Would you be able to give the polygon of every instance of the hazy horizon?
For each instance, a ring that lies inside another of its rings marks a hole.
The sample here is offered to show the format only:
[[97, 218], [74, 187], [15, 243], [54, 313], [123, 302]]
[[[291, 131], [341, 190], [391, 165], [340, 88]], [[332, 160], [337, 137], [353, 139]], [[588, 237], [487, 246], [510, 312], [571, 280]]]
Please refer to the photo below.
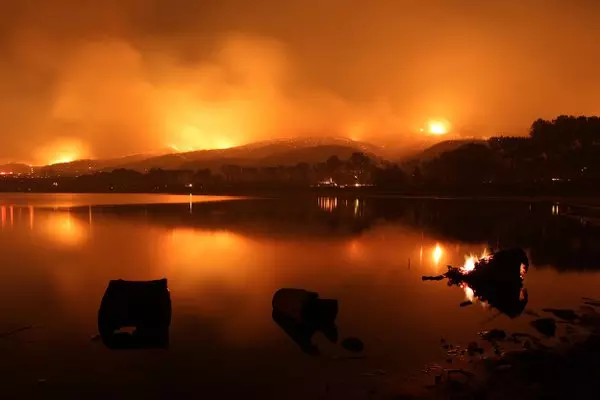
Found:
[[96, 5], [73, 0], [49, 0], [41, 4], [32, 0], [0, 0], [3, 18], [0, 27], [0, 114], [2, 118], [0, 156], [2, 162], [16, 161], [39, 165], [68, 159], [107, 158], [154, 151], [172, 146], [181, 150], [223, 148], [280, 137], [341, 136], [381, 145], [393, 143], [409, 146], [425, 138], [435, 121], [451, 134], [484, 137], [498, 134], [525, 135], [534, 119], [566, 114], [599, 114], [598, 102], [600, 55], [594, 50], [600, 27], [595, 23], [600, 7], [595, 1], [492, 1], [433, 1], [425, 4], [408, 1], [379, 0], [352, 7], [338, 0], [277, 2], [265, 0], [249, 4], [240, 0], [210, 1], [172, 0], [109, 0]]

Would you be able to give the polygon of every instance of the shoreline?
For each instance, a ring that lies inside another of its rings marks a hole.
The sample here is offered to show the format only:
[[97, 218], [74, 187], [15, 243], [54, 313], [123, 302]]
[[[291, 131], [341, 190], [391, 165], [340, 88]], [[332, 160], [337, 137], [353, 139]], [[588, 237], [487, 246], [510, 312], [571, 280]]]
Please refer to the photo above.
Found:
[[85, 195], [144, 196], [180, 196], [211, 197], [250, 198], [275, 199], [329, 197], [349, 198], [415, 200], [468, 201], [486, 201], [548, 203], [564, 204], [577, 209], [587, 209], [600, 212], [600, 195], [593, 194], [585, 195], [567, 195], [561, 194], [551, 195], [547, 194], [533, 195], [505, 194], [501, 193], [495, 194], [469, 194], [435, 193], [414, 193], [362, 190], [317, 190], [259, 190], [255, 191], [249, 190], [231, 190], [197, 191], [186, 192], [178, 191], [151, 192], [143, 191], [51, 191], [41, 191], [37, 192], [27, 191], [0, 191], [0, 196], [22, 196], [26, 197], [40, 195], [47, 196], [51, 195], [60, 196]]
[[0, 191], [0, 196], [5, 195], [124, 195], [150, 195], [213, 196], [260, 197], [284, 198], [301, 196], [306, 197], [324, 196], [339, 197], [391, 198], [412, 199], [457, 200], [492, 200], [545, 201], [566, 202], [595, 200], [600, 208], [600, 193], [577, 194], [555, 193], [523, 194], [508, 192], [464, 192], [458, 193], [450, 192], [418, 191], [399, 191], [377, 190], [358, 188], [339, 189], [309, 188], [258, 189], [256, 190], [242, 188], [238, 189], [208, 190], [205, 191], [193, 190], [153, 191], [79, 191], [75, 190], [59, 191]]
[[[600, 366], [595, 358], [600, 350], [600, 315], [597, 311], [600, 303], [596, 300], [586, 302], [575, 312], [571, 310], [543, 310], [544, 317], [551, 313], [553, 318], [542, 318], [551, 321], [557, 328], [556, 334], [539, 331], [538, 336], [500, 331], [505, 337], [490, 339], [485, 339], [485, 333], [480, 333], [481, 338], [479, 342], [473, 342], [462, 350], [449, 350], [455, 352], [445, 362], [428, 366], [421, 380], [408, 384], [403, 390], [400, 398], [415, 399], [472, 398], [501, 399], [507, 398], [518, 399], [551, 398], [587, 398], [600, 389], [600, 382], [594, 379], [600, 372]], [[480, 348], [481, 353], [470, 351], [480, 343], [486, 347], [485, 352]], [[507, 351], [497, 351], [505, 347], [512, 347]], [[460, 345], [453, 348], [460, 349]]]

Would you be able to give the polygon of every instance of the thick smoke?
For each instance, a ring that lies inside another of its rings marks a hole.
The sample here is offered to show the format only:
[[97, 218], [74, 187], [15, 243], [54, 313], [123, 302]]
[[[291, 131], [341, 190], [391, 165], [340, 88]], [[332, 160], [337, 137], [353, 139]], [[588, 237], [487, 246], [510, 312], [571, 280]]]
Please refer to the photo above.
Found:
[[276, 137], [294, 137], [306, 135], [340, 135], [363, 139], [371, 133], [393, 131], [396, 122], [386, 104], [352, 104], [331, 92], [301, 85], [294, 80], [293, 67], [284, 44], [275, 40], [243, 34], [231, 34], [220, 37], [207, 61], [184, 63], [163, 53], [144, 53], [127, 42], [117, 40], [87, 41], [63, 59], [50, 95], [43, 106], [25, 105], [35, 117], [14, 120], [15, 128], [27, 129], [28, 137], [36, 138], [35, 142], [29, 142], [34, 163], [65, 161], [70, 154], [80, 157], [108, 157], [146, 151], [155, 151], [169, 147], [183, 151], [198, 149], [223, 148]]
[[600, 112], [598, 100], [600, 55], [596, 50], [600, 27], [597, 23], [600, 2], [585, 0], [566, 2], [550, 0], [516, 1], [378, 0], [351, 6], [343, 0], [292, 0], [285, 2], [273, 0], [103, 0], [0, 0], [0, 160], [42, 163], [74, 157], [107, 157], [161, 150], [171, 145], [180, 149], [224, 147], [269, 138], [309, 135], [341, 135], [382, 144], [406, 145], [421, 139], [419, 131], [428, 119], [449, 120], [456, 133], [483, 137], [499, 133], [526, 134], [530, 123], [538, 117], [551, 118], [559, 114], [596, 114]]

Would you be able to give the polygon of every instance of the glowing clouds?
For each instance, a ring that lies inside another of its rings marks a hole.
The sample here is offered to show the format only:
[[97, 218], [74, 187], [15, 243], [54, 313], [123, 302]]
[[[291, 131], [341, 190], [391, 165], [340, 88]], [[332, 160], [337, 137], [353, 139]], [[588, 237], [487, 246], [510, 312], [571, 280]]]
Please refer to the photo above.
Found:
[[37, 164], [60, 163], [88, 157], [109, 158], [140, 153], [162, 151], [168, 146], [174, 153], [214, 149], [225, 149], [257, 141], [288, 137], [302, 137], [326, 134], [368, 141], [403, 130], [404, 122], [387, 101], [349, 101], [328, 89], [305, 84], [296, 75], [292, 56], [284, 43], [263, 37], [239, 34], [221, 36], [215, 43], [215, 51], [196, 61], [183, 61], [165, 52], [147, 53], [129, 42], [113, 39], [82, 42], [62, 63], [48, 110], [36, 116], [34, 134], [47, 140], [51, 137], [76, 138], [89, 147], [90, 152], [80, 149], [63, 149], [64, 145], [50, 144], [39, 140], [29, 145], [36, 149], [38, 142], [47, 147], [31, 162]]

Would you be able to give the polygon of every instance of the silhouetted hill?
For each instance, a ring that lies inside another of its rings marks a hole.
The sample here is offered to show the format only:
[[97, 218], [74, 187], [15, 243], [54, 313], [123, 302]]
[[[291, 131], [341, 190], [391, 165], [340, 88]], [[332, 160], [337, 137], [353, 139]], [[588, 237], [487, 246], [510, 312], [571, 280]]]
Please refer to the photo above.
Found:
[[37, 167], [34, 167], [35, 172], [42, 175], [46, 174], [51, 175], [55, 174], [76, 175], [105, 170], [111, 170], [117, 168], [122, 165], [132, 163], [138, 162], [157, 156], [154, 154], [138, 154], [128, 156], [106, 159], [84, 159], [71, 162]]
[[381, 149], [373, 145], [344, 138], [330, 137], [318, 138], [283, 139], [259, 142], [227, 149], [217, 150], [205, 150], [172, 154], [148, 158], [137, 162], [122, 164], [117, 167], [143, 171], [151, 168], [174, 169], [188, 169], [209, 168], [214, 169], [226, 164], [232, 164], [248, 166], [294, 165], [300, 162], [316, 163], [324, 161], [332, 155], [336, 155], [341, 158], [347, 158], [354, 152], [363, 152], [374, 158], [378, 158]]
[[[226, 149], [203, 150], [177, 153], [164, 153], [170, 150], [165, 150], [160, 154], [141, 154], [124, 157], [107, 159], [89, 159], [79, 160], [67, 163], [35, 167], [36, 175], [60, 175], [69, 176], [101, 171], [110, 171], [123, 168], [143, 172], [155, 168], [168, 170], [181, 169], [188, 169], [195, 170], [205, 168], [216, 170], [225, 165], [253, 166], [258, 167], [264, 166], [293, 165], [304, 162], [313, 164], [326, 161], [330, 157], [335, 155], [342, 159], [347, 159], [355, 152], [363, 152], [374, 160], [381, 160], [385, 150], [378, 146], [341, 137], [311, 137], [307, 138], [281, 139], [262, 141]], [[30, 166], [24, 166], [29, 170]]]
[[426, 162], [434, 159], [438, 157], [443, 153], [455, 150], [466, 144], [484, 144], [487, 142], [484, 140], [472, 139], [459, 139], [455, 140], [448, 140], [437, 143], [425, 149], [420, 152], [409, 157], [406, 161], [411, 162]]
[[0, 173], [11, 174], [29, 174], [31, 170], [31, 168], [29, 165], [20, 163], [8, 163], [10, 164], [0, 165]]
[[262, 165], [295, 165], [301, 162], [305, 162], [313, 164], [326, 161], [330, 156], [336, 156], [342, 159], [348, 159], [354, 153], [358, 151], [362, 151], [373, 160], [376, 160], [380, 157], [376, 154], [371, 152], [366, 152], [362, 149], [353, 146], [333, 145], [324, 145], [312, 147], [294, 149], [273, 154], [264, 158], [258, 162]]

